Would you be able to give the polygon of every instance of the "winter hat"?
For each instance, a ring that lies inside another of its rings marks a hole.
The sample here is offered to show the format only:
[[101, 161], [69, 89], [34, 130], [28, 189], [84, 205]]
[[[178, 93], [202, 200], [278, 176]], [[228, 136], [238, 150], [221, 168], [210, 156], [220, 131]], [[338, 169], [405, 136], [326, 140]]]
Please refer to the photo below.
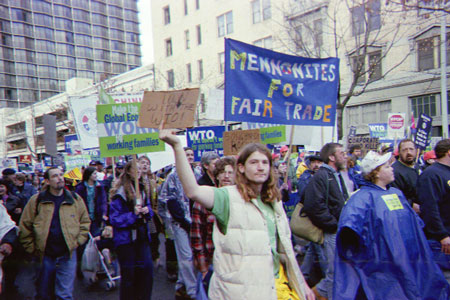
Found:
[[13, 169], [11, 168], [7, 168], [3, 170], [2, 173], [3, 176], [6, 176], [15, 174], [17, 172]]
[[387, 153], [383, 155], [378, 154], [378, 153], [373, 151], [369, 151], [366, 155], [361, 162], [361, 169], [363, 174], [368, 174], [375, 169], [380, 166], [386, 163], [391, 157], [392, 153]]

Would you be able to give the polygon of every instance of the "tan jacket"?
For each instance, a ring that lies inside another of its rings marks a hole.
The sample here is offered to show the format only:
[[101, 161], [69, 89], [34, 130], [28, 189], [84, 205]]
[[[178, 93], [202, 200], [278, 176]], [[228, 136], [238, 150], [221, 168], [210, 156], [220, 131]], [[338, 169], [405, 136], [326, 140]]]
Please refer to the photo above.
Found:
[[[42, 192], [31, 197], [24, 209], [20, 222], [19, 240], [24, 248], [26, 252], [42, 257], [45, 252], [47, 238], [49, 233], [54, 209], [54, 203], [46, 199], [45, 194], [47, 192]], [[88, 213], [87, 209], [81, 197], [76, 194], [75, 199], [70, 192], [64, 189], [65, 198], [60, 207], [60, 220], [62, 232], [70, 253], [78, 247], [87, 241], [91, 222]], [[39, 194], [41, 198], [37, 204], [36, 202]]]
[[[235, 186], [228, 186], [228, 190], [230, 198], [230, 213], [226, 236], [221, 233], [216, 222], [214, 226], [213, 238], [215, 249], [213, 261], [214, 271], [210, 284], [209, 295], [210, 300], [229, 299], [277, 300], [271, 248], [264, 215], [257, 206], [256, 200], [247, 203], [241, 196]], [[291, 234], [288, 221], [281, 202], [277, 201], [274, 205], [274, 209], [278, 236], [278, 251], [280, 255], [280, 261], [284, 265], [291, 288], [296, 291], [301, 299], [305, 299], [305, 281], [300, 271], [291, 242]]]

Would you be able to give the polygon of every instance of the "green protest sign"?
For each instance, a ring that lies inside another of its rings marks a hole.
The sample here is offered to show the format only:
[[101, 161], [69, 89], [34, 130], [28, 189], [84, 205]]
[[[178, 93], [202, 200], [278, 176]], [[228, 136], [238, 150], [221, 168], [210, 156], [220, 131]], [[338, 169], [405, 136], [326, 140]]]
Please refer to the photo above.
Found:
[[272, 127], [264, 127], [260, 128], [261, 138], [261, 143], [266, 144], [274, 144], [284, 142], [286, 141], [286, 126], [276, 126]]
[[110, 157], [114, 156], [134, 154], [163, 151], [165, 150], [165, 143], [158, 139], [158, 133], [156, 129], [148, 128], [142, 128], [137, 126], [137, 122], [139, 118], [141, 103], [123, 103], [119, 104], [105, 104], [96, 106], [97, 114], [98, 129], [99, 145], [101, 157]]

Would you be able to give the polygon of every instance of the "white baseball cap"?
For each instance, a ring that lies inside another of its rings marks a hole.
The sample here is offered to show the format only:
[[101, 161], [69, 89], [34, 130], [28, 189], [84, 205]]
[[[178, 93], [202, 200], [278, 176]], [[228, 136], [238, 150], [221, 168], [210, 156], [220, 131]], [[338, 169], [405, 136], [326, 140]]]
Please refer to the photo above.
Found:
[[381, 155], [374, 151], [369, 151], [366, 155], [361, 162], [361, 169], [363, 174], [368, 174], [379, 166], [380, 166], [386, 163], [391, 157], [392, 153], [387, 153], [383, 155]]

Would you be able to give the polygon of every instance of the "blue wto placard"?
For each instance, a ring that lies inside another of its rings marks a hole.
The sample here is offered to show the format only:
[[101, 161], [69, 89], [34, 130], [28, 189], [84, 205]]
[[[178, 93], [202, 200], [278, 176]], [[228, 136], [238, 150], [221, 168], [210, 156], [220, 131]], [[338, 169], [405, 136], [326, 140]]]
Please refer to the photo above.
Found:
[[225, 130], [225, 126], [213, 126], [209, 127], [203, 127], [187, 128], [187, 143], [188, 147], [192, 148], [194, 152], [195, 157], [195, 161], [200, 161], [202, 155], [206, 152], [212, 151], [218, 153], [219, 156], [223, 156], [223, 134]]
[[339, 58], [313, 59], [283, 54], [230, 39], [225, 39], [225, 121], [233, 121], [298, 125], [331, 126], [335, 124], [339, 77]]

